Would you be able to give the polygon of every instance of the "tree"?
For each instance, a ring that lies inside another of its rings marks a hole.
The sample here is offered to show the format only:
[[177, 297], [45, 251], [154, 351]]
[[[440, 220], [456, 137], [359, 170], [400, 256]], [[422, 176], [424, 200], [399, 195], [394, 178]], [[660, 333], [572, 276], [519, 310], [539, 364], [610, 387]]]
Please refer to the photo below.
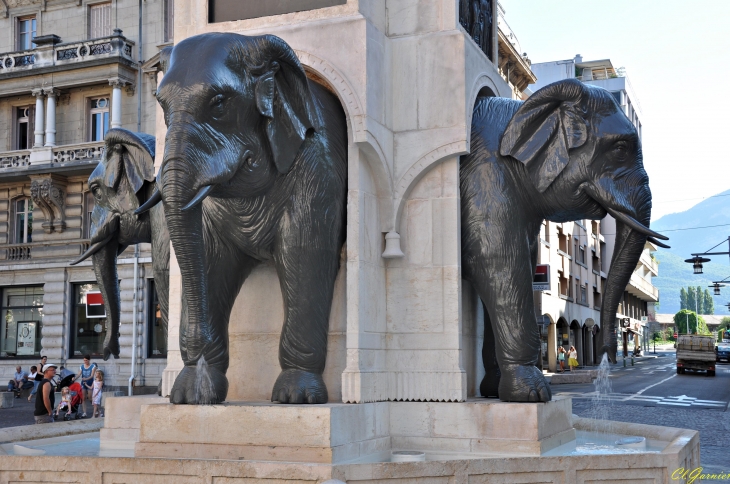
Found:
[[681, 334], [690, 334], [688, 327], [692, 334], [711, 334], [703, 318], [699, 316], [693, 311], [688, 310], [681, 310], [674, 315], [674, 323], [678, 333]]
[[687, 290], [687, 305], [685, 309], [692, 311], [695, 311], [696, 305], [695, 291], [694, 287], [688, 287]]
[[688, 309], [688, 294], [684, 287], [683, 286], [680, 290], [680, 309]]
[[702, 314], [710, 315], [714, 314], [714, 302], [713, 298], [708, 289], [705, 289], [703, 296]]
[[[699, 314], [707, 314], [703, 312], [703, 298], [702, 287], [697, 285], [695, 293], [697, 307], [693, 309]], [[694, 308], [687, 308], [691, 310]]]
[[729, 331], [730, 329], [730, 317], [726, 316], [724, 317], [723, 317], [719, 326], [718, 327], [718, 342], [722, 342], [725, 331]]

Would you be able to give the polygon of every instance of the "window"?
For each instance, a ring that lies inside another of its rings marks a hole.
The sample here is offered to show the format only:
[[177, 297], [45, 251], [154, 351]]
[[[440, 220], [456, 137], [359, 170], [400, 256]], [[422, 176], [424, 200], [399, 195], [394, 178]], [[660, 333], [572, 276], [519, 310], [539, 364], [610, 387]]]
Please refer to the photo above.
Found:
[[585, 252], [585, 248], [584, 246], [580, 246], [579, 249], [579, 259], [581, 263], [585, 264], [586, 262]]
[[34, 111], [33, 107], [28, 106], [16, 108], [16, 130], [15, 149], [20, 150], [30, 149], [33, 143], [33, 111]]
[[35, 48], [31, 41], [36, 37], [36, 17], [26, 17], [18, 19], [18, 39], [17, 37], [18, 50], [29, 50]]
[[164, 5], [164, 42], [173, 42], [174, 24], [174, 0], [165, 0]]
[[105, 338], [107, 329], [107, 319], [104, 315], [103, 306], [98, 308], [98, 303], [103, 303], [98, 293], [98, 285], [94, 283], [74, 284], [74, 303], [72, 311], [72, 317], [70, 341], [71, 346], [70, 353], [73, 357], [79, 357], [86, 354], [93, 356], [103, 356], [103, 342]]
[[162, 324], [162, 320], [160, 306], [155, 286], [153, 280], [149, 280], [148, 289], [148, 299], [150, 303], [148, 311], [148, 357], [154, 358], [159, 357], [163, 358], [167, 356], [167, 338], [166, 329]]
[[103, 141], [105, 135], [109, 128], [109, 97], [104, 97], [93, 99], [92, 98], [90, 106], [90, 141]]
[[22, 198], [15, 201], [15, 243], [28, 243], [32, 242], [33, 204], [31, 198]]
[[583, 304], [587, 304], [587, 290], [585, 285], [581, 285], [580, 288], [580, 302]]
[[112, 32], [111, 27], [111, 3], [102, 3], [89, 6], [89, 38], [93, 39], [110, 36]]
[[91, 237], [91, 216], [95, 206], [95, 200], [92, 193], [89, 191], [84, 194], [84, 207], [83, 234], [83, 238], [88, 239]]
[[2, 304], [0, 326], [0, 357], [23, 357], [40, 356], [43, 307], [43, 287], [37, 286], [33, 287], [11, 287], [2, 289]]

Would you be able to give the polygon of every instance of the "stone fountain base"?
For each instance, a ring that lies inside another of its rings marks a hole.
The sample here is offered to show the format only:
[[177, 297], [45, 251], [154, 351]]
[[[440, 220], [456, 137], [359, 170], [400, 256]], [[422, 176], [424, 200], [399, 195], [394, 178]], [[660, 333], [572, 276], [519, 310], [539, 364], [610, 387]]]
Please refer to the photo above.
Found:
[[[275, 484], [322, 483], [330, 479], [362, 484], [389, 483], [465, 484], [470, 483], [669, 483], [674, 469], [699, 467], [699, 433], [694, 431], [614, 422], [610, 430], [623, 435], [637, 435], [667, 443], [660, 452], [628, 454], [547, 456], [543, 453], [573, 438], [577, 430], [590, 430], [601, 423], [570, 416], [571, 400], [562, 398], [546, 404], [517, 404], [481, 399], [460, 403], [430, 402], [383, 402], [367, 404], [333, 404], [313, 406], [282, 405], [266, 403], [235, 403], [212, 406], [173, 406], [151, 397], [120, 397], [108, 406], [105, 427], [101, 433], [101, 450], [126, 449], [130, 457], [3, 456], [0, 460], [0, 482], [154, 483]], [[425, 462], [390, 463], [392, 450], [418, 450], [426, 453]]]

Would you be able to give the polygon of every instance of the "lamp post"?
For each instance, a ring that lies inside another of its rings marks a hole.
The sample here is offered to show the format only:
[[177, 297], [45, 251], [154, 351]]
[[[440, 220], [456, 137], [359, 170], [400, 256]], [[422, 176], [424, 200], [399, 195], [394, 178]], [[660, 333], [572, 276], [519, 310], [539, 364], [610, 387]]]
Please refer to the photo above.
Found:
[[[709, 255], [730, 255], [730, 237], [729, 237], [707, 251], [700, 253], [694, 253], [690, 254], [694, 257], [685, 260], [685, 262], [693, 264], [694, 274], [703, 274], [703, 263], [710, 262], [710, 259], [702, 256]], [[729, 243], [728, 244], [729, 251], [725, 252], [709, 252], [725, 242]]]

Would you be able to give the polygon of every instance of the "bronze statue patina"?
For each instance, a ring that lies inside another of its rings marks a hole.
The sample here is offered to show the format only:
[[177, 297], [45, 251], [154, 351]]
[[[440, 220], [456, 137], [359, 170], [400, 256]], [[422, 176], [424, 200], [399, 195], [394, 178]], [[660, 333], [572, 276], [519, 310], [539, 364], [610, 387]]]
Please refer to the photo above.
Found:
[[617, 220], [616, 244], [601, 307], [601, 352], [608, 352], [610, 360], [615, 363], [616, 339], [614, 329], [617, 306], [648, 239], [662, 246], [656, 239], [665, 237], [650, 230], [651, 194], [643, 165], [640, 140], [636, 130], [609, 92], [571, 79], [549, 85], [539, 90], [525, 102], [493, 97], [479, 97], [474, 108], [470, 154], [462, 157], [460, 169], [462, 220], [462, 264], [464, 277], [472, 282], [485, 307], [485, 332], [483, 355], [486, 374], [480, 386], [482, 396], [496, 396], [505, 401], [550, 401], [550, 388], [536, 364], [540, 353], [539, 338], [532, 296], [532, 282], [537, 256], [539, 230], [544, 219], [556, 222], [604, 218], [608, 212]]

